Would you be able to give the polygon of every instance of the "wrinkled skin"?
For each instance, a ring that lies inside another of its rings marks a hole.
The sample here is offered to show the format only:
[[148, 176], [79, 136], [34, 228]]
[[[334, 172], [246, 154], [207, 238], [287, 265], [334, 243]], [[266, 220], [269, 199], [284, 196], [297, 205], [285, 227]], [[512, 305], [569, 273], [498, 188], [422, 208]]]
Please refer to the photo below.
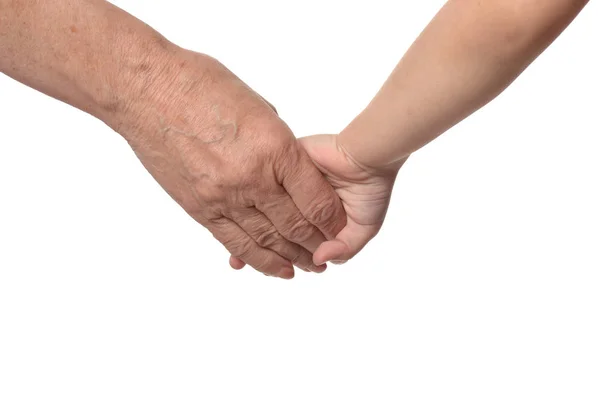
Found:
[[[357, 163], [341, 142], [340, 135], [317, 135], [303, 138], [299, 140], [315, 164], [333, 187], [343, 203], [347, 217], [346, 226], [335, 238], [322, 244], [314, 254], [314, 262], [321, 263], [330, 261], [334, 263], [344, 263], [356, 255], [380, 230], [386, 215], [397, 174], [404, 161], [387, 170], [376, 170]], [[243, 261], [232, 256], [230, 262], [233, 267], [238, 269], [243, 267]]]
[[209, 229], [231, 254], [267, 275], [288, 279], [294, 276], [293, 264], [306, 271], [323, 272], [326, 266], [312, 262], [312, 254], [325, 240], [335, 237], [345, 225], [346, 217], [341, 202], [333, 189], [314, 165], [290, 130], [268, 103], [217, 61], [205, 55], [180, 50], [168, 62], [168, 69], [158, 74], [159, 78], [144, 90], [145, 94], [130, 105], [130, 115], [137, 115], [134, 123], [123, 123], [120, 128], [142, 163], [163, 188], [197, 221]]

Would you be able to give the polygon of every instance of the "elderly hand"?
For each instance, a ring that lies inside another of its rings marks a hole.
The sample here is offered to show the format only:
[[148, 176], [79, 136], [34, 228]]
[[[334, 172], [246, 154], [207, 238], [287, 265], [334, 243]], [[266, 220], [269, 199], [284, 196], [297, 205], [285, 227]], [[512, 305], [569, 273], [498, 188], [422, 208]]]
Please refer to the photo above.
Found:
[[231, 254], [265, 274], [288, 279], [294, 276], [293, 264], [306, 271], [322, 272], [326, 265], [313, 263], [312, 254], [325, 240], [334, 238], [344, 227], [346, 219], [340, 200], [331, 186], [313, 164], [290, 130], [267, 102], [215, 59], [177, 48], [169, 53], [159, 67], [141, 68], [139, 73], [154, 73], [151, 80], [128, 105], [123, 115], [128, 115], [114, 127], [126, 138], [145, 167], [173, 198], [197, 221], [209, 229]]

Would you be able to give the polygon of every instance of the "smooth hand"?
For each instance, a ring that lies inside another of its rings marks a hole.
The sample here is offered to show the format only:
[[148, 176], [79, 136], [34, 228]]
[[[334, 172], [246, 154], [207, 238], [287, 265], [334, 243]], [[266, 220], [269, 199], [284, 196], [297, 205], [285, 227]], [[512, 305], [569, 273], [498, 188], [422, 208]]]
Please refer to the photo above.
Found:
[[290, 130], [266, 101], [217, 61], [207, 56], [178, 49], [167, 57], [161, 70], [128, 106], [124, 113], [127, 117], [117, 123], [115, 128], [126, 138], [145, 167], [173, 198], [197, 221], [209, 229], [231, 254], [265, 274], [288, 279], [294, 276], [293, 264], [304, 270], [320, 272], [325, 269], [324, 262], [314, 265], [312, 253], [327, 239], [332, 239], [343, 229], [346, 219], [342, 204], [333, 189], [313, 164]]
[[330, 262], [337, 263], [342, 263], [352, 258], [378, 233], [384, 221], [389, 204], [394, 183], [399, 169], [403, 163], [399, 163], [393, 168], [382, 170], [376, 170], [360, 164], [355, 161], [342, 142], [339, 135], [317, 135], [300, 139], [301, 143], [315, 164], [331, 184], [342, 201], [347, 215], [346, 227], [332, 240], [323, 243], [314, 254], [314, 261], [318, 263]]

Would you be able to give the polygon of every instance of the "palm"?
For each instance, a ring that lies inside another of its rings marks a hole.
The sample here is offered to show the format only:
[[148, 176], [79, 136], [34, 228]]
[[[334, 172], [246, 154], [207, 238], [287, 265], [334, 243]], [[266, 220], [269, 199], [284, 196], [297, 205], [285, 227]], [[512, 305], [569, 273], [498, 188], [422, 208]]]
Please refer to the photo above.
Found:
[[338, 144], [336, 135], [319, 135], [304, 138], [300, 140], [305, 149], [313, 161], [333, 186], [343, 203], [348, 218], [346, 227], [335, 240], [324, 243], [315, 253], [315, 261], [320, 263], [331, 260], [347, 260], [353, 256], [359, 251], [377, 234], [383, 223], [389, 203], [396, 173], [376, 174], [358, 165]]

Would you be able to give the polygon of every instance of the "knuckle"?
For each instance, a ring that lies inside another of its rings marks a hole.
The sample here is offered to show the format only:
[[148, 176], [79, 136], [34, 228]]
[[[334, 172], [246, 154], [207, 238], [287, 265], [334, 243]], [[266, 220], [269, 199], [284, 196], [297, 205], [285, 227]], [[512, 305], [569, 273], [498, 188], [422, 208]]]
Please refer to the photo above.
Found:
[[294, 181], [299, 180], [303, 172], [303, 169], [300, 162], [301, 154], [298, 149], [298, 145], [295, 139], [291, 142], [283, 143], [278, 150], [275, 162], [277, 166], [276, 171], [281, 182], [285, 180]]
[[333, 224], [337, 221], [333, 218], [335, 218], [337, 211], [338, 207], [338, 203], [336, 198], [329, 196], [318, 201], [314, 201], [308, 210], [307, 215], [307, 219], [312, 223], [320, 226]]
[[306, 220], [302, 219], [291, 226], [287, 233], [287, 239], [293, 242], [300, 243], [308, 241], [313, 235], [316, 231], [315, 227], [308, 223]]
[[224, 244], [228, 247], [231, 254], [242, 259], [247, 259], [252, 253], [254, 249], [253, 243], [249, 240], [231, 240], [228, 244]]
[[203, 182], [197, 182], [192, 187], [192, 195], [198, 206], [209, 208], [217, 208], [223, 206], [227, 201], [226, 191], [223, 183], [213, 184], [207, 184]]
[[262, 273], [267, 276], [268, 276], [272, 275], [269, 272], [268, 267], [265, 262], [261, 262], [255, 265], [252, 265], [253, 268], [258, 271]]
[[293, 134], [285, 122], [272, 112], [272, 111], [268, 106], [262, 107], [255, 108], [247, 117], [246, 122], [249, 130], [260, 132], [268, 132], [264, 139], [258, 142], [265, 151], [272, 151], [277, 150], [278, 152], [294, 143], [296, 140]]
[[274, 245], [281, 240], [281, 236], [276, 230], [272, 229], [267, 229], [259, 234], [256, 238], [256, 242], [259, 246], [264, 247], [270, 247]]
[[308, 270], [313, 266], [314, 266], [311, 259], [313, 257], [307, 256], [305, 252], [298, 252], [294, 257], [294, 258], [291, 262], [295, 265], [304, 269]]
[[269, 276], [274, 274], [273, 271], [273, 265], [268, 261], [270, 260], [266, 258], [262, 258], [253, 265], [252, 264], [253, 268], [262, 273]]
[[306, 266], [306, 258], [303, 253], [302, 251], [298, 251], [291, 257], [293, 258], [289, 260], [293, 263], [291, 264], [297, 265]]

